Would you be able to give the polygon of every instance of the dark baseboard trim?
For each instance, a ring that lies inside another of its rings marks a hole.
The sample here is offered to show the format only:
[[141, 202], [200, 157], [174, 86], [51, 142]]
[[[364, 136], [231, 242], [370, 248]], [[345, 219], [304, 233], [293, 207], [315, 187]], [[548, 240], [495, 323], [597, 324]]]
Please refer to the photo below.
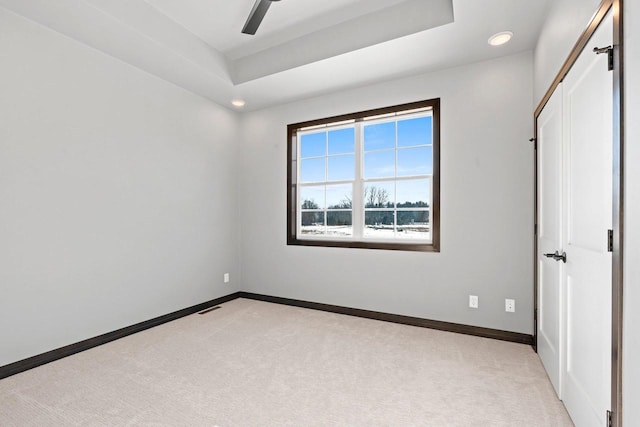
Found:
[[19, 373], [92, 348], [201, 311], [220, 304], [239, 298], [243, 298], [335, 313], [377, 320], [476, 336], [495, 339], [529, 345], [533, 345], [533, 336], [525, 334], [467, 325], [360, 309], [306, 301], [258, 294], [240, 291], [180, 310], [139, 323], [72, 344], [0, 367], [0, 380]]
[[198, 312], [219, 304], [233, 300], [239, 297], [239, 292], [228, 295], [148, 320], [72, 344], [0, 367], [0, 379], [2, 379], [74, 354], [124, 337]]
[[377, 320], [401, 324], [427, 328], [482, 337], [518, 343], [522, 344], [533, 345], [533, 335], [454, 323], [407, 316], [326, 304], [271, 296], [245, 292], [239, 292], [239, 297], [244, 298], [304, 308], [329, 312], [353, 316]]

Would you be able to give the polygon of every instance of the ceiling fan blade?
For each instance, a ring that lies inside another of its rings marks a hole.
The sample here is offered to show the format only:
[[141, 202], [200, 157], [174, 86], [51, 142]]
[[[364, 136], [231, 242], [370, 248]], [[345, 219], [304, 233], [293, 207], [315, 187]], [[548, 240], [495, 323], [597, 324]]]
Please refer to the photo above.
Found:
[[256, 1], [242, 30], [242, 33], [253, 35], [255, 34], [263, 19], [273, 0], [256, 0]]

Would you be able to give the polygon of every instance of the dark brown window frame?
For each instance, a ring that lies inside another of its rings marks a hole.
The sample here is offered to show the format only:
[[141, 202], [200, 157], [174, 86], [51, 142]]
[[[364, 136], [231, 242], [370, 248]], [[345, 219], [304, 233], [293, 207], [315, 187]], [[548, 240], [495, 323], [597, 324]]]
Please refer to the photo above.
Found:
[[[440, 252], [440, 98], [421, 101], [363, 111], [287, 125], [287, 245], [375, 249], [432, 252]], [[296, 143], [295, 136], [300, 129], [352, 120], [359, 122], [366, 118], [407, 111], [430, 108], [432, 112], [433, 122], [432, 126], [433, 134], [432, 146], [433, 153], [432, 202], [430, 214], [432, 242], [428, 243], [360, 241], [334, 240], [308, 240], [297, 238], [297, 168], [293, 166], [296, 161]]]

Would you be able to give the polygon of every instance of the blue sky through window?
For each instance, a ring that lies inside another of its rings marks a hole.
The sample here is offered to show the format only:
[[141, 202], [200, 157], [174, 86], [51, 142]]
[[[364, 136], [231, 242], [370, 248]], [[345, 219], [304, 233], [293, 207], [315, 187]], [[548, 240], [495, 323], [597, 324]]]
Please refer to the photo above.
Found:
[[327, 185], [326, 192], [326, 203], [328, 208], [341, 208], [352, 199], [352, 184], [340, 184], [338, 185]]
[[[364, 141], [363, 175], [365, 179], [404, 177], [416, 175], [429, 175], [433, 173], [432, 116], [424, 116], [395, 121], [367, 124], [363, 125]], [[334, 130], [326, 130], [302, 135], [301, 142], [300, 179], [301, 183], [355, 180], [355, 127], [347, 127]], [[387, 189], [390, 196], [390, 201], [400, 203], [426, 201], [430, 200], [429, 179], [424, 179], [397, 181], [397, 199], [393, 183], [375, 183], [379, 187], [391, 187]], [[338, 204], [346, 197], [350, 197], [350, 184], [345, 187], [328, 185], [325, 190], [325, 186], [303, 187], [301, 191], [301, 199], [315, 200], [320, 209]], [[339, 195], [335, 192], [339, 190], [345, 190]]]
[[368, 151], [384, 149], [391, 149], [395, 148], [395, 122], [386, 122], [388, 123], [383, 123], [368, 125], [364, 127], [364, 150]]
[[402, 149], [397, 151], [397, 176], [423, 175], [432, 173], [432, 146], [424, 147]]
[[350, 128], [341, 129], [328, 132], [328, 155], [355, 153], [355, 129], [352, 127]]
[[354, 155], [341, 155], [341, 156], [328, 157], [328, 181], [354, 180], [355, 176], [355, 159]]
[[387, 150], [385, 151], [376, 151], [364, 154], [364, 179], [395, 177], [395, 150]]
[[396, 200], [396, 204], [401, 204], [423, 202], [430, 202], [430, 187], [428, 179], [417, 179], [415, 180], [402, 180], [396, 182], [397, 195]]
[[325, 156], [320, 158], [302, 159], [301, 162], [301, 169], [300, 174], [301, 178], [301, 182], [321, 182], [326, 180], [326, 169], [325, 164], [326, 160]]
[[322, 133], [307, 134], [302, 136], [301, 143], [301, 157], [304, 158], [322, 156], [326, 155], [326, 132], [320, 132]]
[[302, 187], [300, 190], [300, 200], [301, 206], [306, 201], [310, 201], [314, 203], [311, 206], [307, 205], [306, 208], [309, 209], [325, 209], [325, 185], [319, 186], [312, 186]]
[[423, 117], [412, 119], [398, 121], [398, 147], [406, 147], [420, 145], [432, 145], [432, 116], [427, 117]]

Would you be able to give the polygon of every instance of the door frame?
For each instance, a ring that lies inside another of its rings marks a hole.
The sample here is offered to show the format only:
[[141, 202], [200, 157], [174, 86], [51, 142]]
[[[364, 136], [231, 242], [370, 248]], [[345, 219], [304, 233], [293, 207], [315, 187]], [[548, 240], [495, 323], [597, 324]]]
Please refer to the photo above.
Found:
[[613, 173], [612, 203], [613, 223], [612, 285], [611, 397], [612, 427], [622, 427], [622, 357], [623, 275], [624, 187], [624, 92], [623, 9], [623, 0], [602, 0], [601, 4], [588, 25], [579, 38], [534, 112], [534, 188], [534, 251], [533, 255], [534, 275], [534, 350], [537, 350], [538, 300], [537, 242], [538, 228], [538, 195], [537, 122], [540, 114], [559, 84], [563, 81], [599, 25], [611, 9], [613, 16], [613, 159], [612, 165]]

